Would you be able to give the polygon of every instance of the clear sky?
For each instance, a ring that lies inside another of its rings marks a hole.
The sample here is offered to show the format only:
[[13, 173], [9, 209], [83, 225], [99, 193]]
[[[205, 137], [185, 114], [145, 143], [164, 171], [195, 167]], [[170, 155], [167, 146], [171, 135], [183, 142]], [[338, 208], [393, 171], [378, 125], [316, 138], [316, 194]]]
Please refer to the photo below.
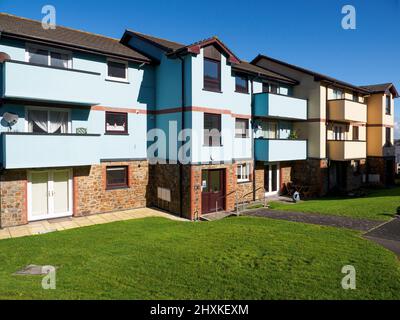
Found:
[[[106, 1], [84, 0], [77, 1], [67, 0], [0, 0], [0, 11], [40, 20], [42, 6], [48, 4], [55, 6], [57, 13], [57, 24], [120, 38], [123, 32], [127, 28], [187, 44], [216, 35], [242, 59], [250, 60], [261, 53], [347, 81], [357, 85], [393, 82], [400, 92], [400, 0], [288, 0], [284, 1], [268, 0], [248, 0], [242, 1], [211, 0], [194, 1], [186, 0], [152, 1], [120, 0]], [[342, 6], [350, 4], [356, 8], [357, 30], [345, 30], [341, 28]], [[396, 105], [396, 137], [400, 139], [400, 101]]]

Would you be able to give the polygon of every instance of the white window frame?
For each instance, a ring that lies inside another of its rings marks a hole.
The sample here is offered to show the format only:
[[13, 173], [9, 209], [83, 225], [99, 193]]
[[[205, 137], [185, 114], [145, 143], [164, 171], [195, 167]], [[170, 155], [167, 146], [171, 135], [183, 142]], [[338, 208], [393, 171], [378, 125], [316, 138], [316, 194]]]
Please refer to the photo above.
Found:
[[30, 50], [34, 49], [39, 50], [46, 50], [47, 52], [48, 61], [47, 66], [50, 67], [54, 67], [52, 66], [51, 65], [51, 56], [50, 52], [53, 52], [67, 55], [68, 57], [68, 67], [65, 69], [71, 69], [73, 68], [73, 64], [72, 53], [71, 51], [54, 48], [47, 46], [39, 45], [28, 43], [27, 45], [26, 43], [25, 54], [25, 62], [29, 63], [29, 54]]
[[29, 117], [28, 115], [29, 111], [47, 111], [48, 115], [48, 127], [50, 123], [49, 118], [50, 120], [49, 113], [50, 111], [61, 112], [67, 112], [68, 114], [68, 122], [67, 131], [69, 131], [65, 134], [70, 134], [73, 132], [72, 131], [71, 110], [67, 109], [60, 108], [44, 107], [29, 106], [25, 107], [25, 122], [24, 129], [26, 133], [29, 133]]
[[276, 163], [276, 164], [270, 164], [266, 165], [264, 170], [268, 170], [269, 172], [269, 190], [272, 190], [272, 171], [273, 173], [272, 167], [275, 165], [277, 166], [276, 172], [277, 174], [277, 183], [276, 187], [277, 191], [266, 191], [265, 194], [266, 197], [278, 195], [280, 191], [280, 163]]
[[[332, 91], [333, 99], [331, 100], [337, 100], [344, 99], [344, 91], [341, 89], [337, 88], [333, 88]], [[341, 92], [341, 94], [339, 98], [338, 97], [338, 93]]]
[[[127, 83], [129, 82], [129, 65], [127, 61], [120, 60], [111, 58], [107, 58], [106, 65], [106, 80], [118, 82], [122, 82]], [[112, 77], [108, 76], [108, 62], [113, 62], [123, 64], [125, 65], [125, 78]]]
[[[250, 163], [245, 163], [241, 164], [238, 164], [237, 167], [237, 173], [236, 171], [237, 178], [237, 182], [239, 183], [250, 182], [251, 170], [251, 168]], [[240, 170], [240, 174], [238, 174], [239, 172]], [[247, 170], [247, 174], [246, 172]]]

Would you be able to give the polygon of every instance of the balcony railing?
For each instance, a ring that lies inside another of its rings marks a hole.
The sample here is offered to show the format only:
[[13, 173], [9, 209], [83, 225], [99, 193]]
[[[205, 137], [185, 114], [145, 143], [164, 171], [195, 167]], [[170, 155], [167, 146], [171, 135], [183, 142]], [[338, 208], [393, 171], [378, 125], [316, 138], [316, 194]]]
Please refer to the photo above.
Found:
[[74, 104], [89, 105], [95, 105], [99, 103], [98, 99], [99, 95], [99, 86], [95, 85], [100, 82], [100, 74], [97, 73], [79, 70], [45, 66], [18, 61], [7, 61], [3, 63], [3, 80], [4, 85], [3, 98], [15, 99], [34, 100]]
[[366, 159], [366, 154], [367, 146], [365, 141], [347, 140], [328, 140], [328, 155], [329, 159], [337, 161], [342, 161], [358, 159]]
[[282, 140], [274, 139], [267, 139], [259, 138], [255, 140], [255, 157], [257, 161], [273, 162], [284, 161], [303, 160], [307, 159], [307, 140], [290, 140], [286, 139]]
[[78, 166], [100, 164], [100, 134], [87, 134], [83, 135], [75, 134], [45, 134], [23, 133], [2, 133], [2, 164], [5, 169], [40, 168], [48, 168], [72, 166]]
[[328, 100], [328, 119], [333, 121], [356, 122], [367, 123], [367, 105], [363, 103], [356, 102], [351, 100], [343, 99], [337, 100]]
[[254, 109], [254, 115], [261, 117], [273, 117], [286, 119], [307, 120], [307, 110], [308, 104], [307, 100], [297, 98], [288, 96], [268, 93], [260, 93], [254, 95], [254, 101], [253, 99]]

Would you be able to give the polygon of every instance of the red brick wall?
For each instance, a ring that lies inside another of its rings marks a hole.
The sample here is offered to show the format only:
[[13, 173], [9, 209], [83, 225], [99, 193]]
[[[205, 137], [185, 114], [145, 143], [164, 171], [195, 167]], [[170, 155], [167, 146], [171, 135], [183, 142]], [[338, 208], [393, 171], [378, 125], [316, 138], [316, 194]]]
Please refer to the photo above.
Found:
[[[148, 165], [147, 161], [131, 161], [133, 162], [103, 163], [100, 165], [95, 165], [88, 167], [77, 167], [73, 169], [74, 173], [74, 216], [82, 216], [100, 213], [146, 207], [148, 202], [148, 195], [149, 182]], [[106, 190], [106, 166], [128, 166], [129, 178], [129, 188], [113, 190]]]
[[27, 174], [26, 170], [6, 170], [1, 176], [0, 199], [1, 210], [0, 225], [3, 227], [7, 227], [27, 224], [28, 220], [27, 215]]

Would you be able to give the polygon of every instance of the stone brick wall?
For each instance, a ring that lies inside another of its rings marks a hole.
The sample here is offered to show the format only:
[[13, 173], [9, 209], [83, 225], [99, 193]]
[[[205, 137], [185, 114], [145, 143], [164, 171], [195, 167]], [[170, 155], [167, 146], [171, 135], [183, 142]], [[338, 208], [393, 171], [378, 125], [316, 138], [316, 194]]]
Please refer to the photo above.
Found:
[[253, 173], [253, 168], [254, 164], [251, 162], [252, 163], [246, 162], [242, 162], [244, 163], [236, 163], [236, 165], [249, 163], [250, 165], [250, 181], [237, 183], [237, 191], [238, 199], [241, 203], [243, 201], [248, 202], [253, 201], [253, 196], [254, 198], [253, 191], [253, 182], [254, 178]]
[[[151, 205], [170, 212], [177, 215], [180, 215], [180, 170], [178, 164], [158, 164], [149, 166], [150, 188], [150, 195], [149, 193], [150, 205]], [[171, 194], [171, 202], [167, 202], [159, 199], [157, 195], [158, 188], [164, 188], [170, 190]]]
[[[149, 186], [148, 161], [132, 161], [130, 162], [119, 162], [103, 163], [100, 165], [95, 165], [88, 167], [77, 167], [73, 169], [74, 175], [74, 216], [82, 216], [100, 213], [146, 207], [149, 201], [148, 197], [149, 191]], [[113, 190], [106, 190], [106, 170], [107, 166], [128, 166], [129, 178], [129, 188]]]
[[256, 196], [256, 200], [260, 200], [264, 199], [265, 195], [265, 188], [264, 190], [265, 184], [265, 168], [264, 163], [260, 162], [256, 162], [255, 167], [255, 182]]
[[27, 174], [26, 170], [7, 170], [1, 175], [0, 188], [0, 204], [1, 208], [0, 225], [2, 227], [7, 227], [27, 224], [28, 221], [27, 216]]
[[283, 193], [286, 191], [285, 185], [290, 182], [292, 182], [292, 163], [281, 163], [280, 166], [280, 192]]
[[[394, 157], [368, 157], [366, 166], [367, 168], [367, 174], [378, 174], [380, 177], [380, 181], [379, 185], [383, 186], [392, 184], [394, 183], [395, 169], [395, 164]], [[387, 178], [386, 172], [387, 168], [386, 167], [389, 163], [392, 167], [390, 169], [393, 173], [389, 180]]]
[[309, 159], [304, 161], [297, 161], [293, 162], [292, 175], [292, 179], [293, 183], [300, 185], [308, 186], [312, 196], [325, 196], [328, 192], [328, 161], [324, 159]]

